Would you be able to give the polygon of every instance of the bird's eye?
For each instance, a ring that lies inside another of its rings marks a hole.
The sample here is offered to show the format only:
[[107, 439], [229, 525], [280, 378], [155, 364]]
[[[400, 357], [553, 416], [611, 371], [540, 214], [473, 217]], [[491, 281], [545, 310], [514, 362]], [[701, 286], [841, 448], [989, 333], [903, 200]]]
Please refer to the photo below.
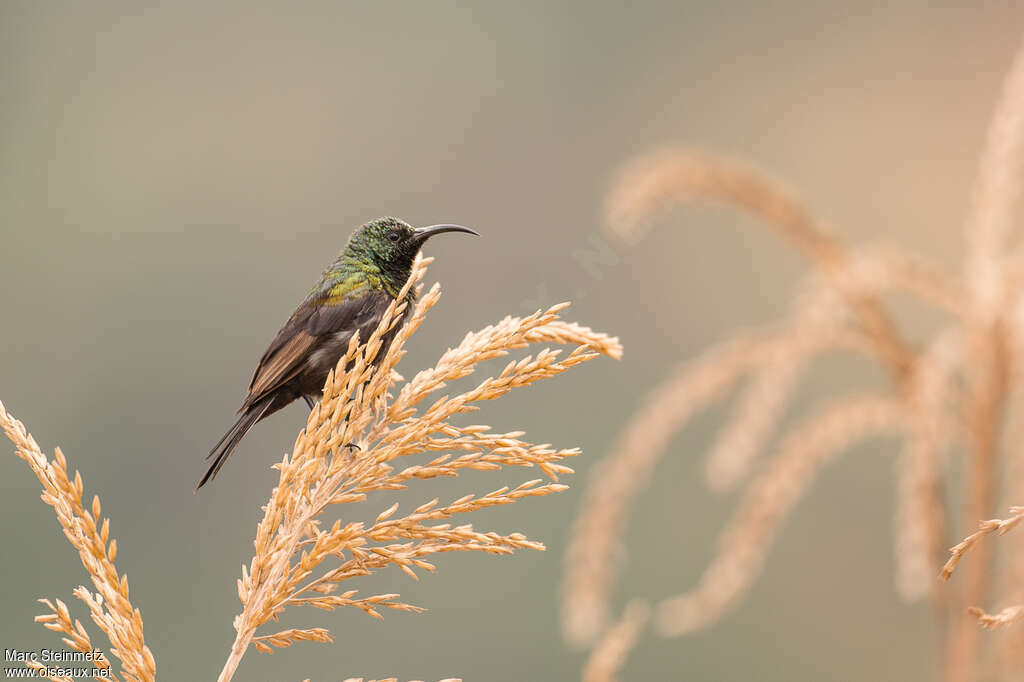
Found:
[[396, 231], [389, 231], [386, 235], [386, 239], [391, 242], [395, 242], [399, 241], [400, 237], [399, 233]]

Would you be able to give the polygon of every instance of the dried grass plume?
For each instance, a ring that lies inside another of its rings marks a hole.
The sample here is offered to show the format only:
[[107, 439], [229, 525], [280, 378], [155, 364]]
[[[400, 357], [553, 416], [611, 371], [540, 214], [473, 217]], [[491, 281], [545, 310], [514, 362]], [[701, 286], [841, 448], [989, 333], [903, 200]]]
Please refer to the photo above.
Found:
[[[111, 671], [108, 678], [128, 682], [152, 682], [155, 678], [155, 661], [144, 641], [142, 615], [130, 602], [127, 575], [119, 575], [114, 563], [117, 553], [117, 542], [110, 537], [109, 519], [102, 519], [100, 499], [95, 495], [88, 510], [83, 504], [84, 484], [80, 473], [69, 476], [65, 457], [58, 447], [52, 460], [45, 455], [21, 422], [14, 418], [0, 402], [0, 426], [16, 448], [16, 454], [28, 464], [43, 486], [41, 499], [53, 508], [66, 538], [78, 552], [81, 562], [91, 578], [95, 591], [83, 586], [77, 587], [72, 593], [87, 606], [92, 620], [106, 635], [110, 643], [110, 651], [121, 663], [120, 671]], [[66, 604], [60, 600], [39, 599], [48, 611], [35, 619], [46, 628], [65, 635], [62, 640], [69, 648], [82, 653], [91, 653], [94, 648], [92, 639], [80, 621], [72, 618]], [[111, 663], [105, 659], [94, 662], [95, 667], [109, 669]], [[28, 662], [37, 671], [45, 668], [41, 662]]]
[[[942, 640], [944, 677], [950, 682], [972, 682], [983, 671], [978, 619], [985, 626], [1006, 625], [1023, 619], [1024, 606], [1011, 606], [991, 616], [980, 610], [990, 601], [995, 561], [984, 535], [1014, 527], [1021, 517], [984, 522], [981, 529], [954, 548], [944, 578], [968, 548], [974, 556], [967, 574], [954, 585], [936, 580], [955, 527], [970, 528], [990, 516], [1003, 495], [1023, 495], [1024, 449], [1003, 435], [1003, 417], [1020, 411], [1024, 341], [1021, 289], [1024, 282], [1024, 246], [1012, 235], [1013, 210], [1020, 187], [1024, 147], [1024, 45], [1008, 77], [990, 129], [965, 230], [965, 258], [962, 275], [949, 273], [915, 253], [877, 245], [853, 246], [839, 238], [840, 232], [815, 217], [786, 185], [747, 163], [687, 149], [665, 149], [637, 158], [623, 170], [608, 197], [608, 230], [628, 242], [642, 238], [665, 208], [681, 203], [708, 202], [739, 209], [803, 255], [812, 271], [789, 315], [774, 326], [741, 332], [680, 365], [639, 407], [589, 481], [567, 553], [563, 583], [562, 624], [568, 642], [592, 645], [608, 627], [630, 505], [647, 487], [672, 438], [698, 413], [739, 385], [739, 397], [706, 456], [706, 483], [713, 491], [726, 493], [744, 485], [736, 511], [722, 533], [714, 556], [696, 586], [654, 603], [654, 629], [664, 636], [676, 636], [708, 626], [726, 614], [753, 584], [784, 519], [827, 461], [864, 439], [885, 434], [899, 439], [894, 527], [897, 590], [905, 600], [929, 599]], [[888, 387], [876, 393], [841, 393], [789, 425], [782, 418], [812, 360], [825, 351], [853, 353], [877, 363], [889, 378]], [[894, 290], [934, 307], [945, 320], [930, 338], [908, 339], [885, 301]], [[963, 508], [953, 506], [946, 463], [950, 456], [963, 456], [966, 471]], [[1024, 676], [1024, 638], [1004, 646], [1007, 680]], [[1024, 603], [1024, 550], [1013, 573]], [[1003, 460], [1018, 474], [999, 484]]]

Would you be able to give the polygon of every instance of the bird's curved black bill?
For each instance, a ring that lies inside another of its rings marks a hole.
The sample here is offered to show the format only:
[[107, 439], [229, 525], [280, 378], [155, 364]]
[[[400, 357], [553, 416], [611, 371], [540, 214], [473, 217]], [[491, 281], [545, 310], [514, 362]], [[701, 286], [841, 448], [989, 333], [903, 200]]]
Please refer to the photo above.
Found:
[[431, 237], [440, 234], [450, 232], [461, 232], [479, 236], [479, 233], [472, 229], [460, 225], [450, 224], [440, 224], [418, 228], [414, 230], [416, 241], [421, 244]]

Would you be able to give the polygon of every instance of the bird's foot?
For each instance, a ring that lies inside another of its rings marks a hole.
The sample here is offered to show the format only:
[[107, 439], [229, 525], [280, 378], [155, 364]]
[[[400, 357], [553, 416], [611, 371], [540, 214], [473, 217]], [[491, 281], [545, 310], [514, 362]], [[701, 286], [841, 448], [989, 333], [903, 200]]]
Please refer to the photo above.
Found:
[[356, 458], [358, 452], [361, 452], [362, 448], [358, 444], [354, 443], [348, 443], [343, 447], [345, 448], [343, 457], [350, 463], [354, 462]]

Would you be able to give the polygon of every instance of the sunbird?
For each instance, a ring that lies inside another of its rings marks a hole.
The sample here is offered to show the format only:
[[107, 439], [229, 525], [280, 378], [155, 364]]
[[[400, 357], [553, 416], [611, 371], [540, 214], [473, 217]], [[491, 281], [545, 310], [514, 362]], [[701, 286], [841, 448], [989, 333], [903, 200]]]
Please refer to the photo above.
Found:
[[[214, 460], [197, 485], [196, 490], [215, 477], [236, 446], [255, 423], [302, 397], [311, 410], [320, 396], [328, 374], [346, 352], [353, 333], [358, 332], [359, 342], [365, 342], [377, 327], [390, 303], [396, 300], [410, 276], [415, 257], [428, 238], [440, 234], [454, 231], [478, 235], [476, 231], [459, 225], [442, 224], [416, 228], [397, 218], [383, 217], [364, 224], [353, 232], [346, 246], [280, 330], [259, 360], [235, 423], [214, 446], [207, 457]], [[414, 294], [410, 290], [402, 319], [383, 338], [375, 362], [382, 358], [398, 330], [411, 313]]]

